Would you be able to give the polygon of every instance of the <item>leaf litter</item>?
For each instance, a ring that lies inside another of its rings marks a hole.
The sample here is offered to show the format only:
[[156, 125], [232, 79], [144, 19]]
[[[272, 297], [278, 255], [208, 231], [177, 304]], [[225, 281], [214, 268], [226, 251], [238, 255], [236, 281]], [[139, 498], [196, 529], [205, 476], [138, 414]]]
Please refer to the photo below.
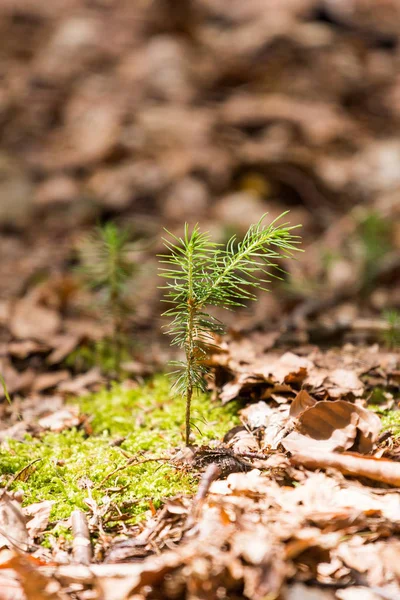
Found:
[[[386, 379], [395, 390], [398, 357], [376, 349], [345, 347], [339, 351], [303, 350], [288, 353], [269, 350], [257, 355], [253, 348], [248, 363], [229, 355], [229, 341], [224, 341], [224, 362], [220, 351], [212, 358], [220, 372], [221, 387], [214, 392], [227, 401], [224, 391], [229, 390], [229, 400], [239, 397], [245, 405], [240, 414], [242, 423], [226, 435], [222, 444], [214, 448], [195, 448], [174, 459], [176, 465], [199, 470], [202, 474], [197, 497], [178, 497], [166, 501], [161, 509], [152, 511], [140, 526], [126, 526], [108, 548], [100, 563], [66, 565], [30, 562], [30, 555], [46, 556], [35, 541], [46, 530], [51, 506], [46, 502], [21, 508], [5, 491], [1, 501], [3, 521], [16, 523], [3, 540], [0, 565], [8, 574], [7, 588], [22, 590], [27, 598], [67, 598], [72, 590], [81, 598], [128, 599], [195, 597], [199, 598], [240, 597], [258, 600], [266, 598], [313, 598], [320, 599], [394, 598], [400, 594], [398, 563], [400, 556], [400, 464], [383, 456], [379, 444], [381, 425], [379, 417], [368, 408], [365, 400], [370, 390], [369, 377]], [[50, 428], [67, 426], [72, 414], [64, 409], [40, 422]], [[88, 543], [102, 544], [105, 534], [101, 524], [108, 509], [106, 504], [95, 519], [89, 520], [90, 536], [100, 527], [100, 540], [91, 539]], [[27, 583], [27, 568], [35, 574]], [[94, 516], [99, 509], [88, 501]], [[246, 380], [239, 380], [245, 371]]]

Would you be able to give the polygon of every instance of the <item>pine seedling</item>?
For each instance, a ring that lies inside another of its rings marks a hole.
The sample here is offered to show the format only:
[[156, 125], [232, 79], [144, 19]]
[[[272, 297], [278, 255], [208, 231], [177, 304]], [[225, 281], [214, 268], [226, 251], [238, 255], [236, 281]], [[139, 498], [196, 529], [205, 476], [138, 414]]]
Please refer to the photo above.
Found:
[[111, 345], [114, 358], [114, 366], [116, 374], [120, 375], [123, 344], [123, 338], [124, 320], [132, 309], [125, 303], [125, 295], [126, 285], [136, 270], [136, 266], [130, 258], [130, 250], [129, 237], [127, 232], [118, 228], [115, 224], [110, 222], [98, 227], [82, 241], [78, 248], [80, 263], [79, 270], [82, 274], [88, 286], [99, 291], [101, 308], [106, 317], [110, 318], [112, 326]]
[[269, 269], [277, 266], [274, 261], [280, 257], [290, 257], [292, 252], [298, 249], [299, 237], [292, 234], [293, 227], [278, 222], [286, 213], [268, 225], [264, 224], [265, 214], [257, 224], [251, 225], [242, 241], [238, 242], [236, 236], [231, 237], [226, 246], [212, 242], [208, 233], [202, 233], [197, 224], [190, 233], [189, 226], [185, 224], [184, 237], [178, 237], [168, 232], [170, 237], [163, 242], [169, 254], [161, 255], [161, 262], [167, 266], [161, 268], [161, 276], [166, 279], [164, 300], [173, 305], [163, 314], [171, 319], [167, 332], [172, 336], [172, 343], [185, 351], [185, 361], [175, 361], [175, 390], [186, 398], [185, 441], [189, 445], [190, 433], [191, 399], [196, 390], [204, 391], [206, 386], [204, 377], [208, 371], [204, 360], [213, 334], [220, 334], [224, 332], [224, 324], [208, 312], [209, 307], [215, 306], [232, 309], [242, 306], [248, 301], [257, 299], [256, 292], [260, 290], [269, 291], [264, 287], [269, 281]]

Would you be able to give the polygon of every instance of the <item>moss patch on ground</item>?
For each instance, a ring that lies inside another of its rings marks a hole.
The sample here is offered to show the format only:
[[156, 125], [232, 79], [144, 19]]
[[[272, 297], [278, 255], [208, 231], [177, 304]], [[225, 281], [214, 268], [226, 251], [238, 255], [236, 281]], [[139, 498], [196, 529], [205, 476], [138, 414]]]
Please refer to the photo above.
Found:
[[[132, 465], [116, 474], [103, 483], [104, 478], [118, 467], [126, 464], [127, 456], [142, 459], [152, 456], [166, 456], [169, 450], [183, 445], [184, 400], [171, 394], [169, 381], [166, 376], [158, 376], [148, 383], [133, 389], [125, 389], [120, 385], [113, 385], [110, 390], [104, 390], [77, 400], [82, 413], [89, 415], [93, 433], [88, 436], [84, 431], [74, 429], [56, 433], [46, 433], [38, 438], [27, 436], [24, 441], [8, 440], [0, 446], [0, 464], [1, 484], [5, 485], [13, 476], [36, 459], [41, 459], [24, 473], [25, 480], [17, 479], [10, 488], [23, 490], [25, 505], [44, 500], [54, 500], [51, 518], [55, 521], [68, 517], [74, 508], [88, 509], [85, 500], [90, 494], [99, 507], [103, 507], [110, 503], [118, 508], [114, 510], [114, 521], [119, 510], [134, 520], [140, 519], [151, 504], [157, 508], [165, 497], [194, 492], [197, 480], [192, 473], [178, 470], [166, 463], [149, 462], [136, 466]], [[208, 395], [202, 394], [193, 399], [192, 421], [197, 444], [208, 443], [212, 440], [219, 439], [232, 427], [238, 424], [237, 404], [232, 403], [225, 407], [213, 403]], [[122, 436], [126, 438], [120, 446], [111, 446], [112, 442]]]
[[[391, 431], [392, 435], [396, 438], [400, 437], [400, 410], [397, 408], [387, 409], [388, 400], [392, 400], [393, 396], [387, 393], [384, 388], [377, 387], [373, 391], [369, 399], [368, 408], [378, 414], [381, 420], [382, 426], [382, 432]], [[398, 403], [399, 399], [394, 398], [395, 402], [395, 407]]]
[[400, 410], [394, 410], [382, 409], [376, 406], [370, 406], [370, 408], [376, 412], [379, 416], [381, 420], [382, 426], [382, 432], [390, 431], [395, 438], [400, 438]]

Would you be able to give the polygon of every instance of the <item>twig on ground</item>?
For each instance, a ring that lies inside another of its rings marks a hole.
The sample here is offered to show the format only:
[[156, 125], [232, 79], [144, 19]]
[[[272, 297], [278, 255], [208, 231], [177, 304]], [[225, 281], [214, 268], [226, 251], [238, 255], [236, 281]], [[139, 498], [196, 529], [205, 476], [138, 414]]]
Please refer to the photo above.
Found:
[[136, 457], [130, 457], [125, 464], [115, 469], [106, 476], [96, 487], [97, 489], [103, 485], [107, 480], [120, 471], [124, 470], [130, 466], [134, 466], [144, 464], [148, 462], [158, 462], [160, 461], [169, 462], [171, 458], [151, 458], [138, 461], [137, 462]]
[[75, 563], [83, 565], [89, 565], [92, 557], [92, 551], [89, 532], [86, 515], [81, 510], [77, 509], [72, 512], [71, 519], [71, 524], [73, 536], [73, 556]]
[[195, 496], [193, 501], [191, 513], [189, 517], [188, 521], [192, 521], [193, 519], [197, 519], [199, 515], [204, 501], [209, 491], [212, 484], [221, 474], [221, 468], [215, 463], [210, 463], [203, 474], [199, 484], [198, 490]]

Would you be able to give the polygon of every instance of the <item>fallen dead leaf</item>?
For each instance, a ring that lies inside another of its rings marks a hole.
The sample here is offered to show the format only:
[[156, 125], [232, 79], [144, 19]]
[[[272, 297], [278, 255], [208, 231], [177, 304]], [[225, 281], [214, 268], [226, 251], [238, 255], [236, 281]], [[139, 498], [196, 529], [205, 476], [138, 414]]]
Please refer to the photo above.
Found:
[[346, 395], [350, 393], [355, 397], [361, 397], [364, 390], [364, 386], [362, 382], [354, 371], [340, 368], [335, 370], [329, 374], [326, 380], [326, 388], [331, 398], [338, 398]]
[[[6, 384], [8, 393], [11, 394], [29, 389], [35, 377], [35, 374], [33, 370], [29, 368], [22, 372], [18, 372], [7, 359], [3, 358], [0, 362], [0, 371]], [[0, 386], [0, 398], [4, 398], [4, 390], [2, 386]]]
[[9, 325], [10, 330], [15, 337], [23, 340], [30, 339], [45, 342], [51, 342], [52, 338], [57, 332], [61, 324], [61, 319], [58, 313], [54, 310], [39, 304], [37, 294], [33, 291], [15, 303]]
[[241, 373], [233, 380], [225, 384], [220, 394], [220, 398], [223, 405], [227, 403], [241, 395], [246, 393], [247, 390], [252, 390], [255, 386], [263, 383], [263, 379], [262, 377], [247, 373]]
[[70, 428], [79, 426], [82, 421], [79, 415], [79, 408], [74, 406], [61, 409], [43, 418], [39, 419], [38, 424], [44, 429], [56, 432], [60, 432]]
[[[306, 449], [310, 439], [325, 442], [320, 449], [331, 450], [346, 450], [353, 449], [365, 453], [370, 452], [378, 438], [382, 426], [379, 417], [374, 413], [344, 400], [335, 401], [319, 401], [299, 414], [297, 425], [297, 431], [282, 442], [285, 448], [291, 451], [302, 446]], [[303, 444], [300, 436], [304, 436]], [[295, 439], [297, 444], [292, 445]]]
[[386, 597], [378, 593], [375, 593], [371, 590], [366, 587], [362, 586], [357, 586], [342, 590], [338, 590], [336, 594], [336, 598], [340, 600], [381, 600]]
[[50, 578], [41, 573], [34, 559], [19, 553], [14, 550], [3, 550], [0, 554], [0, 569], [13, 569], [18, 575], [21, 586], [26, 596], [27, 600], [66, 600], [67, 596], [61, 592], [61, 586], [54, 578]]
[[0, 572], [0, 600], [26, 600], [26, 597], [20, 584], [16, 573], [10, 569]]
[[8, 343], [8, 351], [10, 355], [20, 359], [23, 359], [29, 356], [29, 355], [43, 352], [47, 352], [48, 346], [31, 340], [23, 340], [21, 341], [16, 341]]
[[66, 334], [53, 337], [52, 344], [53, 350], [46, 359], [48, 364], [52, 365], [54, 364], [58, 364], [65, 359], [68, 355], [72, 353], [77, 346], [80, 340], [79, 336]]
[[37, 392], [52, 388], [56, 386], [61, 383], [70, 379], [70, 372], [66, 370], [62, 370], [58, 371], [45, 373], [40, 374], [36, 377], [32, 386], [33, 391]]
[[82, 375], [80, 375], [68, 381], [63, 382], [57, 387], [60, 392], [75, 394], [81, 394], [93, 385], [102, 381], [102, 377], [99, 368], [94, 368]]
[[307, 409], [313, 406], [317, 401], [309, 395], [309, 394], [306, 390], [302, 389], [297, 395], [291, 404], [289, 413], [291, 417], [297, 417]]
[[30, 519], [27, 522], [26, 527], [29, 533], [31, 540], [33, 540], [40, 534], [44, 532], [48, 524], [50, 514], [54, 501], [44, 501], [32, 504], [23, 508], [23, 514]]
[[272, 362], [263, 363], [254, 365], [254, 371], [255, 375], [263, 376], [268, 381], [272, 383], [286, 384], [301, 383], [306, 378], [308, 370], [310, 370], [313, 366], [313, 362], [305, 357], [300, 357], [291, 352], [287, 352], [276, 360]]
[[267, 427], [270, 419], [273, 415], [274, 411], [267, 403], [263, 401], [258, 402], [250, 405], [240, 411], [241, 418], [246, 425], [251, 429], [255, 429], [259, 427]]
[[315, 587], [310, 587], [300, 583], [296, 583], [293, 585], [289, 586], [287, 590], [283, 593], [283, 600], [335, 600], [336, 598], [334, 592], [325, 590]]
[[5, 492], [3, 492], [0, 499], [0, 548], [17, 548], [26, 551], [28, 547], [29, 536], [26, 525], [26, 519], [21, 510], [19, 503], [12, 499], [10, 495]]

